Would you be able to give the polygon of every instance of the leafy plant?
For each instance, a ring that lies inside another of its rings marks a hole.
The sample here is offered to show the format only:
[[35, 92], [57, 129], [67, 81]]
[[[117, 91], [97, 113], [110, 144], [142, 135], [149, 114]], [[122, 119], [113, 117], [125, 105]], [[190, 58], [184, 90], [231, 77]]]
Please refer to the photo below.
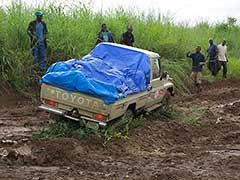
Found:
[[64, 121], [62, 122], [53, 122], [49, 124], [48, 128], [33, 132], [33, 136], [36, 137], [40, 138], [44, 138], [63, 137], [71, 137], [84, 138], [90, 135], [90, 134], [94, 134], [97, 132], [92, 129], [88, 129], [90, 128], [80, 126], [80, 124], [76, 122], [75, 124], [73, 121], [68, 121], [64, 122]]
[[128, 117], [124, 117], [126, 118], [121, 119], [121, 122], [117, 124], [112, 124], [114, 125], [106, 128], [107, 129], [102, 129], [99, 133], [98, 135], [104, 139], [104, 145], [105, 145], [110, 141], [115, 138], [127, 140], [129, 136], [129, 132], [130, 130], [141, 126], [144, 124], [145, 119], [142, 114], [141, 116], [134, 118]]

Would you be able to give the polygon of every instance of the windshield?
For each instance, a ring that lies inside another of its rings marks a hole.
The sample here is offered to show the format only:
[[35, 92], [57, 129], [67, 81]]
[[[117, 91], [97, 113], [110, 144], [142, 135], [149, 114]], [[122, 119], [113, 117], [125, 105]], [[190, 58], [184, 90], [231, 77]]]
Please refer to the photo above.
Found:
[[160, 68], [159, 63], [159, 61], [160, 63], [159, 58], [153, 58], [152, 74], [152, 79], [155, 79], [160, 77]]

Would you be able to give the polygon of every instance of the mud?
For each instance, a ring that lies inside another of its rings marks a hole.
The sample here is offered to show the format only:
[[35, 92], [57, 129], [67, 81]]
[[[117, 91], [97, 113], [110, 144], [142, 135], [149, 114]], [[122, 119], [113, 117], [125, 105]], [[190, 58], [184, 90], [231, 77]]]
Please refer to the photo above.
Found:
[[148, 118], [143, 127], [139, 127], [130, 131], [129, 140], [116, 139], [104, 146], [102, 139], [94, 136], [86, 139], [66, 138], [40, 139], [32, 137], [32, 131], [46, 127], [49, 121], [47, 113], [37, 110], [37, 108], [29, 102], [22, 103], [16, 102], [4, 107], [0, 107], [0, 179], [39, 180], [67, 180], [90, 179], [125, 179], [176, 180], [226, 180], [236, 180], [240, 179], [240, 117], [239, 113], [240, 97], [240, 80], [233, 80], [213, 83], [204, 82], [203, 91], [201, 95], [194, 95], [182, 97], [175, 97], [175, 103], [179, 107], [190, 108], [194, 105], [204, 106], [207, 110], [203, 115], [200, 122], [194, 124], [186, 123], [181, 119], [185, 118], [179, 115], [173, 120], [163, 121], [160, 119]]

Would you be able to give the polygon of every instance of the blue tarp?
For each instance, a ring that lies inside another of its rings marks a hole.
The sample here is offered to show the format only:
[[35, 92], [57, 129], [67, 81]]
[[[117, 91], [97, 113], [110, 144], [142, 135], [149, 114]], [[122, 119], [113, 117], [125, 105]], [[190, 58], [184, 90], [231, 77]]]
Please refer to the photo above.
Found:
[[41, 82], [53, 85], [70, 92], [75, 91], [84, 93], [103, 99], [106, 104], [110, 104], [121, 98], [131, 94], [146, 90], [147, 86], [150, 81], [150, 64], [149, 57], [144, 53], [134, 48], [127, 48], [123, 46], [111, 43], [100, 43], [92, 50], [90, 54], [86, 56], [81, 60], [72, 59], [64, 62], [58, 62], [50, 66], [46, 74], [42, 77]]

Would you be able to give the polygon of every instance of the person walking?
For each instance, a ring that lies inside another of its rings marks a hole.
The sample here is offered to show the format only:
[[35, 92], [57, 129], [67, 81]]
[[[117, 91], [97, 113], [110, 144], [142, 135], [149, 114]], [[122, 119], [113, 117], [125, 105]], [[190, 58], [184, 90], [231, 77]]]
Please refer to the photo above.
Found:
[[34, 59], [34, 63], [38, 65], [38, 70], [43, 71], [45, 71], [47, 66], [47, 62], [46, 49], [47, 47], [46, 36], [48, 32], [48, 30], [45, 22], [42, 21], [43, 16], [43, 12], [42, 11], [38, 11], [34, 14], [36, 15], [36, 19], [35, 20], [30, 22], [28, 28], [27, 27], [27, 32], [30, 38], [31, 43], [31, 47], [32, 53]]
[[126, 32], [122, 34], [122, 44], [129, 46], [133, 46], [133, 44], [135, 40], [134, 41], [134, 36], [132, 32], [133, 32], [133, 28], [132, 25], [128, 25], [127, 30]]
[[209, 42], [209, 46], [207, 50], [208, 54], [207, 58], [208, 60], [208, 67], [211, 72], [213, 76], [216, 76], [218, 72], [219, 68], [218, 70], [218, 50], [217, 46], [213, 43], [213, 39], [210, 39]]
[[203, 65], [205, 65], [205, 58], [203, 54], [201, 52], [201, 47], [199, 46], [196, 47], [196, 52], [194, 53], [189, 52], [187, 53], [187, 57], [191, 58], [192, 60], [192, 69], [191, 78], [192, 78], [197, 89], [197, 93], [200, 93], [201, 91], [201, 79], [202, 75]]
[[111, 33], [107, 28], [107, 26], [104, 22], [101, 26], [101, 30], [97, 33], [97, 39], [96, 46], [98, 43], [105, 42], [113, 42], [113, 43], [115, 42], [113, 37]]
[[227, 49], [226, 40], [223, 40], [221, 44], [218, 45], [218, 56], [219, 66], [222, 67], [223, 67], [223, 78], [227, 78], [227, 64], [228, 60], [227, 55]]

